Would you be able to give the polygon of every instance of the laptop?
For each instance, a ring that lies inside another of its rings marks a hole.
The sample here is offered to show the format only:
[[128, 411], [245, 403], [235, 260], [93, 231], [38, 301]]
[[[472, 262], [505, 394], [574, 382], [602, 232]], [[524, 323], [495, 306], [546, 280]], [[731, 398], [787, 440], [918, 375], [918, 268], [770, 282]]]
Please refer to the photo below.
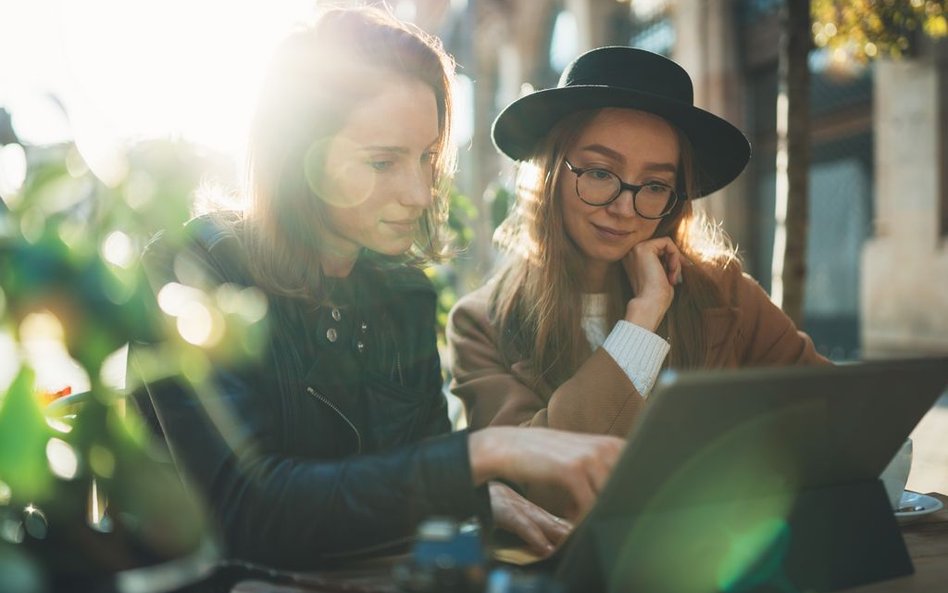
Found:
[[771, 591], [829, 591], [908, 574], [914, 571], [879, 476], [906, 438], [948, 385], [948, 358], [868, 362], [832, 367], [789, 367], [728, 371], [664, 372], [609, 479], [592, 510], [551, 558], [541, 562], [568, 591], [648, 592]]

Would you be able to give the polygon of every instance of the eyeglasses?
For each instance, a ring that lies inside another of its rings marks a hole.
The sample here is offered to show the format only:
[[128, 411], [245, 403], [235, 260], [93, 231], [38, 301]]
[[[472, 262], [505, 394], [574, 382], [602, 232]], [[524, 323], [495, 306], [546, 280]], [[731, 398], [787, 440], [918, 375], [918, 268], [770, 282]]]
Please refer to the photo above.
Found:
[[655, 220], [667, 216], [678, 202], [678, 194], [671, 186], [658, 182], [649, 182], [642, 185], [625, 184], [614, 172], [599, 168], [579, 168], [572, 165], [569, 161], [564, 159], [565, 164], [572, 173], [576, 175], [576, 193], [583, 202], [592, 206], [605, 206], [616, 200], [624, 190], [631, 190], [634, 210], [642, 218]]

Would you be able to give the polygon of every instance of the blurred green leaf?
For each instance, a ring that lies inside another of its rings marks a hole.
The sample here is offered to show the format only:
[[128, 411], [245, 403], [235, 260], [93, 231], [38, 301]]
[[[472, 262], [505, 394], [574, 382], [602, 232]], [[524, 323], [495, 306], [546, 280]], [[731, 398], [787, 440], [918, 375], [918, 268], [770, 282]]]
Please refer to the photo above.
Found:
[[106, 357], [132, 339], [154, 339], [158, 332], [154, 299], [142, 278], [131, 274], [119, 275], [99, 257], [93, 246], [69, 246], [63, 240], [51, 221], [36, 240], [30, 241], [21, 236], [7, 238], [0, 246], [0, 283], [4, 288], [7, 311], [11, 321], [18, 323], [31, 313], [48, 310], [58, 318], [64, 329], [66, 345], [71, 355], [91, 373], [97, 373]]
[[46, 423], [37, 397], [34, 392], [34, 373], [23, 365], [0, 403], [0, 481], [9, 487], [13, 500], [42, 502], [50, 497], [54, 479], [50, 471], [46, 450], [48, 441], [53, 432]]
[[[157, 141], [139, 145], [123, 156], [129, 173], [108, 187], [91, 173], [74, 147], [30, 148], [26, 179], [10, 210], [0, 214], [0, 328], [22, 344], [24, 339], [61, 339], [70, 356], [88, 375], [92, 390], [59, 421], [68, 423], [61, 430], [51, 428], [33, 391], [33, 372], [23, 368], [0, 405], [0, 526], [8, 525], [16, 537], [0, 537], [0, 561], [11, 550], [37, 564], [43, 574], [68, 583], [69, 575], [96, 579], [128, 568], [156, 563], [191, 554], [206, 538], [206, 516], [169, 461], [156, 453], [133, 413], [120, 404], [121, 395], [102, 383], [101, 372], [105, 359], [130, 341], [156, 343], [155, 366], [162, 372], [181, 372], [182, 361], [204, 360], [211, 356], [256, 356], [263, 342], [265, 304], [252, 293], [201, 294], [221, 322], [219, 344], [188, 344], [176, 329], [177, 319], [161, 311], [137, 259], [146, 241], [160, 229], [174, 238], [190, 215], [193, 197], [206, 164], [197, 152], [184, 143]], [[185, 379], [202, 380], [196, 374], [185, 375]]]

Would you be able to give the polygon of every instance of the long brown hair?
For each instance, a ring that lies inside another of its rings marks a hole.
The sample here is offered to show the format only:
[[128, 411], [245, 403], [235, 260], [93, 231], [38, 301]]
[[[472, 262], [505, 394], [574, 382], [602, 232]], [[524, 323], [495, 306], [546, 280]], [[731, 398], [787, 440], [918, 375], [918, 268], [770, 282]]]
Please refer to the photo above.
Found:
[[439, 259], [445, 252], [448, 190], [455, 165], [455, 151], [449, 137], [452, 113], [451, 80], [455, 67], [439, 40], [377, 8], [347, 8], [326, 11], [314, 24], [291, 35], [278, 48], [266, 78], [251, 130], [248, 161], [250, 204], [246, 224], [251, 273], [262, 288], [273, 294], [321, 302], [324, 282], [319, 258], [328, 224], [322, 201], [316, 197], [317, 180], [322, 176], [329, 140], [343, 127], [354, 106], [380, 92], [394, 78], [422, 81], [435, 92], [440, 136], [435, 151], [434, 203], [424, 215], [408, 259]]
[[[509, 363], [525, 359], [536, 375], [538, 384], [543, 383], [554, 389], [574, 374], [591, 353], [582, 326], [582, 254], [565, 230], [558, 188], [566, 152], [599, 110], [579, 112], [561, 120], [538, 147], [532, 158], [520, 164], [516, 201], [510, 214], [497, 230], [494, 241], [509, 254], [497, 274], [490, 299], [490, 315], [499, 332], [502, 352]], [[736, 261], [735, 251], [709, 221], [694, 211], [691, 200], [684, 199], [657, 227], [654, 237], [667, 236], [674, 240], [684, 256], [683, 283], [676, 288], [674, 299], [657, 332], [672, 343], [666, 364], [679, 368], [699, 367], [704, 362], [708, 348], [701, 310], [720, 305], [723, 297], [711, 273]], [[607, 319], [611, 325], [623, 317], [627, 302], [632, 296], [629, 282], [621, 265], [613, 265], [612, 283], [607, 295]], [[692, 150], [686, 137], [676, 130], [681, 148], [678, 189], [684, 196], [695, 195], [696, 176]]]

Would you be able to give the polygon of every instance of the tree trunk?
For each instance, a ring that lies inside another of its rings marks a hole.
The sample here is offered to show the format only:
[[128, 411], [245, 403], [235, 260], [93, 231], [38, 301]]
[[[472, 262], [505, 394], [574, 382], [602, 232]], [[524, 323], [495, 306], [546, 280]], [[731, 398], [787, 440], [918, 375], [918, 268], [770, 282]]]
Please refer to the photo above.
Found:
[[806, 273], [806, 252], [808, 221], [809, 115], [809, 78], [808, 57], [812, 42], [810, 8], [810, 0], [787, 0], [781, 10], [781, 33], [778, 72], [777, 139], [775, 226], [772, 285], [772, 298], [798, 326], [802, 323]]

